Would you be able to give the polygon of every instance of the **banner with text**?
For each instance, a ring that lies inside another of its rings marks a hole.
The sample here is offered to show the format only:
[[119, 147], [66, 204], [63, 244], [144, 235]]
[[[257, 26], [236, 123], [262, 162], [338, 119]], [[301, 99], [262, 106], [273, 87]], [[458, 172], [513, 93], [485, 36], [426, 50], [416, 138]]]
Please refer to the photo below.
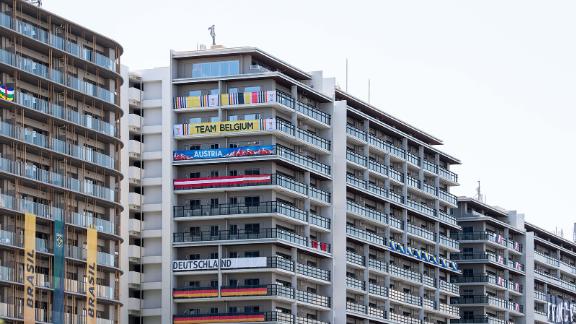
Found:
[[97, 230], [93, 228], [87, 228], [87, 249], [86, 282], [86, 315], [87, 319], [86, 324], [96, 324], [97, 320], [96, 314], [97, 306], [96, 289], [97, 267]]
[[24, 287], [25, 302], [24, 303], [24, 323], [36, 323], [35, 312], [35, 287], [36, 277], [35, 273], [36, 259], [36, 216], [30, 213], [26, 213], [25, 216], [24, 241], [25, 258], [24, 263], [25, 278]]
[[272, 130], [276, 129], [275, 119], [270, 119], [243, 120], [231, 121], [211, 122], [174, 125], [174, 129], [173, 131], [175, 136], [200, 135], [210, 135], [234, 132], [252, 132], [264, 130]]
[[196, 271], [220, 269], [256, 268], [267, 267], [267, 257], [254, 257], [252, 258], [237, 258], [215, 259], [186, 260], [173, 260], [172, 267], [173, 272], [188, 271]]
[[558, 296], [552, 295], [547, 295], [547, 318], [550, 323], [567, 324], [571, 324], [576, 323], [576, 304], [570, 302], [570, 300], [564, 299]]
[[173, 160], [177, 161], [196, 160], [203, 159], [228, 158], [235, 157], [244, 157], [268, 155], [274, 154], [274, 148], [273, 144], [268, 146], [249, 146], [233, 148], [210, 149], [198, 150], [179, 150], [173, 152]]

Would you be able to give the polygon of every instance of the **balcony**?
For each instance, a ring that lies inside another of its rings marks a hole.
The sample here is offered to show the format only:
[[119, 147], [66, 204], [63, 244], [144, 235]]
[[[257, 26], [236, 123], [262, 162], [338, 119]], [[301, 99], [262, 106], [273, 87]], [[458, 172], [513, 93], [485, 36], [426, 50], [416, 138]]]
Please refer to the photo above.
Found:
[[129, 104], [135, 106], [139, 106], [143, 97], [143, 92], [139, 89], [132, 87], [131, 86], [128, 90], [128, 98]]
[[517, 252], [521, 253], [522, 249], [521, 244], [515, 241], [508, 239], [504, 238], [504, 236], [493, 232], [483, 231], [479, 231], [475, 232], [471, 232], [453, 233], [451, 237], [460, 241], [486, 241], [494, 243], [504, 247], [507, 247]]
[[[65, 245], [65, 256], [69, 258], [85, 261], [87, 256], [87, 252], [85, 248], [71, 245]], [[99, 265], [111, 267], [116, 267], [117, 260], [115, 255], [104, 252], [98, 251], [97, 254], [97, 264]]]
[[331, 123], [331, 116], [328, 114], [317, 109], [317, 108], [294, 99], [290, 95], [280, 91], [276, 91], [276, 101], [295, 110], [297, 112], [314, 120], [323, 124], [330, 125]]
[[233, 231], [223, 230], [215, 232], [208, 231], [195, 233], [187, 232], [173, 233], [173, 242], [175, 246], [191, 243], [225, 241], [234, 241], [238, 240], [245, 241], [277, 240], [292, 244], [324, 254], [331, 254], [331, 244], [310, 239], [280, 228], [265, 228], [258, 231], [249, 231], [241, 230]]
[[541, 270], [537, 269], [535, 269], [535, 276], [536, 278], [554, 286], [563, 288], [569, 291], [576, 293], [576, 284], [571, 282], [566, 281], [561, 278], [548, 274]]
[[392, 289], [388, 289], [388, 297], [389, 297], [391, 301], [395, 301], [399, 302], [416, 306], [422, 306], [422, 300], [420, 297]]
[[129, 195], [129, 206], [130, 210], [138, 211], [141, 209], [142, 201], [142, 195], [139, 194], [134, 192], [130, 192]]
[[289, 177], [278, 174], [260, 174], [256, 175], [227, 176], [215, 177], [206, 177], [196, 178], [174, 179], [174, 191], [207, 189], [218, 188], [239, 188], [255, 186], [268, 186], [272, 185], [279, 186], [287, 190], [295, 192], [299, 194], [315, 198], [326, 203], [330, 203], [331, 193], [313, 187]]
[[364, 291], [366, 290], [366, 286], [364, 281], [363, 280], [359, 280], [351, 277], [346, 276], [346, 287], [348, 288], [355, 289], [359, 290]]
[[174, 217], [176, 221], [179, 218], [189, 218], [217, 216], [241, 215], [246, 216], [250, 214], [278, 214], [286, 216], [299, 222], [306, 222], [324, 229], [330, 229], [331, 223], [330, 219], [300, 209], [282, 202], [273, 201], [261, 202], [257, 205], [235, 204], [220, 204], [216, 206], [208, 205], [202, 205], [191, 208], [183, 206], [173, 206]]
[[134, 286], [139, 286], [141, 283], [141, 279], [142, 275], [141, 272], [133, 271], [129, 271], [128, 274], [128, 284]]
[[110, 58], [97, 52], [93, 55], [87, 56], [83, 51], [82, 54], [80, 48], [75, 42], [68, 41], [63, 38], [31, 24], [11, 17], [5, 13], [0, 13], [0, 25], [13, 30], [22, 35], [26, 36], [53, 47], [73, 55], [84, 60], [89, 61], [108, 70], [114, 71], [115, 67], [115, 62]]
[[138, 141], [134, 140], [129, 140], [128, 148], [129, 152], [129, 157], [135, 159], [140, 159], [142, 152], [142, 146], [141, 148], [142, 143]]
[[454, 250], [457, 251], [461, 250], [460, 249], [459, 242], [455, 240], [442, 235], [439, 235], [439, 243], [444, 246]]
[[134, 166], [130, 166], [129, 168], [128, 175], [129, 183], [132, 185], [140, 185], [141, 183], [143, 169]]
[[350, 251], [347, 251], [346, 254], [346, 261], [349, 263], [357, 265], [363, 267], [365, 266], [365, 257], [363, 256]]
[[22, 238], [20, 236], [16, 236], [14, 232], [4, 230], [0, 230], [0, 244], [2, 244], [12, 246], [21, 247], [23, 244]]
[[114, 124], [95, 118], [90, 115], [81, 115], [76, 111], [34, 96], [34, 94], [17, 91], [15, 97], [17, 103], [25, 107], [59, 119], [67, 121], [75, 125], [79, 125], [94, 131], [110, 136], [116, 136], [116, 128]]
[[91, 216], [91, 215], [72, 212], [69, 217], [68, 222], [77, 226], [88, 228], [88, 227], [92, 227], [96, 228], [99, 232], [108, 233], [108, 234], [117, 235], [117, 230], [115, 223], [111, 221]]
[[317, 161], [311, 158], [297, 153], [289, 149], [279, 145], [276, 145], [276, 154], [281, 158], [299, 165], [306, 169], [308, 169], [321, 174], [328, 177], [331, 175], [331, 168], [330, 166]]
[[276, 119], [276, 129], [293, 137], [321, 149], [326, 151], [330, 151], [331, 147], [331, 141], [323, 138], [315, 134], [296, 127], [293, 125], [281, 119]]
[[427, 240], [431, 241], [435, 241], [435, 236], [434, 232], [431, 231], [408, 223], [407, 230], [408, 233]]
[[140, 116], [132, 113], [128, 115], [128, 121], [129, 131], [137, 133], [140, 133], [141, 131], [141, 127], [143, 122], [143, 118]]
[[505, 260], [502, 255], [497, 255], [492, 253], [480, 252], [474, 252], [472, 253], [452, 253], [451, 257], [453, 261], [461, 262], [476, 261], [485, 261], [495, 263], [505, 267], [511, 270], [516, 271], [523, 273], [524, 271], [524, 265], [516, 261], [509, 260]]
[[141, 221], [138, 219], [130, 218], [128, 221], [128, 230], [130, 235], [138, 235], [141, 231]]
[[464, 295], [466, 296], [454, 297], [451, 300], [451, 305], [488, 305], [493, 306], [502, 310], [506, 310], [513, 311], [519, 313], [523, 313], [523, 306], [517, 303], [512, 302], [495, 297], [491, 296], [475, 295]]
[[91, 148], [86, 146], [80, 146], [47, 136], [43, 134], [27, 128], [13, 125], [5, 122], [0, 122], [0, 135], [15, 139], [33, 145], [56, 152], [57, 153], [69, 156], [82, 161], [92, 163], [96, 165], [110, 169], [114, 169], [115, 160], [111, 156], [98, 152]]
[[517, 293], [522, 293], [522, 286], [517, 282], [510, 281], [498, 276], [490, 275], [481, 275], [479, 276], [458, 276], [452, 277], [452, 282], [460, 284], [475, 283], [486, 283], [501, 287], [507, 289], [511, 290]]
[[[350, 314], [359, 315], [363, 318], [366, 317], [371, 318], [375, 318], [381, 321], [389, 318], [387, 312], [381, 309], [358, 304], [354, 302], [346, 302], [346, 312]], [[420, 324], [420, 322], [417, 323]], [[400, 322], [403, 323], [405, 322]]]
[[462, 324], [506, 324], [505, 320], [489, 316], [481, 316], [479, 317], [469, 318], [453, 319], [452, 318], [451, 323]]
[[142, 253], [142, 249], [140, 246], [134, 245], [129, 245], [128, 250], [128, 255], [129, 259], [135, 260], [139, 260], [141, 257]]
[[83, 94], [88, 95], [108, 103], [115, 105], [117, 96], [112, 92], [106, 89], [93, 84], [57, 70], [17, 54], [15, 54], [4, 49], [0, 49], [0, 62], [2, 63], [24, 71], [33, 75], [39, 77], [49, 80], [63, 87], [71, 88]]
[[350, 237], [358, 239], [365, 242], [381, 246], [386, 246], [386, 239], [378, 234], [374, 233], [348, 225], [346, 227], [346, 234]]

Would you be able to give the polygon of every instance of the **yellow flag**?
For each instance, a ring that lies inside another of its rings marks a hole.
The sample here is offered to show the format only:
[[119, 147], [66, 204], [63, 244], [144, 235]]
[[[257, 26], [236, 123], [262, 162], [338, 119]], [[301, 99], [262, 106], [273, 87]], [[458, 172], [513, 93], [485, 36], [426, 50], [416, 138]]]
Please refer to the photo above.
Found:
[[35, 272], [36, 258], [35, 254], [36, 236], [35, 238], [36, 230], [36, 216], [30, 213], [26, 213], [25, 216], [24, 241], [25, 256], [24, 269], [25, 272], [24, 289], [25, 300], [24, 305], [24, 323], [35, 323], [35, 287], [36, 277]]
[[87, 228], [87, 254], [86, 277], [86, 317], [87, 319], [86, 324], [96, 324], [97, 320], [96, 314], [97, 306], [96, 289], [97, 267], [97, 231], [93, 228]]

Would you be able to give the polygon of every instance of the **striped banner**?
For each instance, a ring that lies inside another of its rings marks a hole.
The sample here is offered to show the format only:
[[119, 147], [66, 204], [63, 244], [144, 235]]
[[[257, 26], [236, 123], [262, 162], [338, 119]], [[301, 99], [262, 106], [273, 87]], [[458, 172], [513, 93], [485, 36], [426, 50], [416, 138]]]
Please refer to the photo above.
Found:
[[253, 175], [233, 176], [211, 177], [197, 178], [175, 179], [174, 182], [174, 189], [177, 190], [205, 188], [231, 186], [242, 186], [260, 184], [271, 184], [271, 174], [265, 174], [263, 175]]
[[229, 287], [231, 288], [222, 288], [221, 291], [221, 297], [236, 296], [264, 296], [268, 294], [268, 290], [267, 287], [233, 287], [235, 288]]
[[236, 105], [276, 102], [276, 91], [272, 90], [270, 91], [262, 91], [238, 93], [225, 93], [218, 95], [188, 96], [177, 97], [173, 99], [173, 105], [174, 109], [195, 108], [212, 107]]
[[36, 277], [35, 273], [36, 259], [35, 253], [36, 247], [35, 248], [36, 238], [36, 215], [29, 213], [25, 213], [24, 243], [25, 256], [24, 265], [25, 276], [24, 289], [25, 300], [24, 307], [24, 323], [36, 323], [35, 312], [35, 287]]
[[181, 290], [174, 290], [173, 293], [173, 298], [177, 299], [188, 298], [199, 298], [218, 297], [218, 290], [216, 289], [190, 289], [188, 290], [185, 289]]
[[265, 314], [261, 313], [256, 313], [252, 314], [237, 314], [215, 315], [209, 315], [187, 316], [180, 316], [174, 317], [174, 324], [187, 324], [210, 323], [227, 323], [250, 322], [261, 322], [265, 321]]
[[86, 270], [86, 317], [87, 319], [86, 324], [97, 324], [97, 318], [96, 314], [97, 306], [96, 287], [97, 269], [97, 230], [93, 228], [87, 228], [87, 254], [86, 261], [87, 259]]

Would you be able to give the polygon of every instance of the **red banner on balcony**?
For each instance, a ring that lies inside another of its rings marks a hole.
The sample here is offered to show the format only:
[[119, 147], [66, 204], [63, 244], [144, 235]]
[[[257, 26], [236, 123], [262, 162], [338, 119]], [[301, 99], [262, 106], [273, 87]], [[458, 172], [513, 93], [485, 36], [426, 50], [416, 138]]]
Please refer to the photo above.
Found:
[[218, 290], [216, 289], [193, 289], [185, 290], [187, 289], [183, 289], [181, 290], [174, 290], [173, 293], [173, 298], [177, 299], [186, 298], [199, 298], [218, 297]]
[[268, 294], [268, 290], [267, 287], [235, 287], [233, 288], [221, 288], [221, 295], [222, 297], [233, 296], [264, 296]]
[[271, 183], [271, 174], [266, 174], [264, 175], [252, 175], [234, 176], [212, 177], [198, 178], [176, 179], [174, 181], [174, 189], [176, 190], [217, 187], [236, 186], [263, 184], [267, 184]]
[[188, 316], [179, 316], [174, 318], [174, 324], [186, 324], [209, 323], [223, 323], [246, 322], [261, 322], [265, 321], [265, 314], [261, 313], [257, 313], [253, 314], [238, 314], [216, 315], [210, 315]]

